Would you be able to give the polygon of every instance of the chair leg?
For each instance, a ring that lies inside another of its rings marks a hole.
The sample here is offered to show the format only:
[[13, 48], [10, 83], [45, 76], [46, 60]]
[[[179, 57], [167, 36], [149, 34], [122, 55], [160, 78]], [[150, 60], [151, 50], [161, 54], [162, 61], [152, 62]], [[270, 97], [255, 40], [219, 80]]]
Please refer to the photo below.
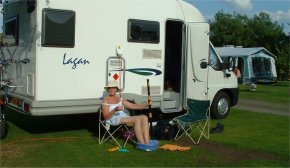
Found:
[[[114, 137], [112, 132], [112, 135], [109, 131], [108, 133], [110, 136], [116, 143], [119, 147], [122, 147]], [[105, 140], [106, 141], [108, 138]]]
[[[206, 120], [206, 121], [198, 123], [192, 124], [186, 123], [184, 127], [178, 120], [177, 122], [179, 126], [179, 128], [177, 134], [174, 139], [175, 140], [177, 140], [183, 136], [184, 134], [191, 139], [191, 141], [195, 144], [199, 144], [200, 141], [202, 136], [206, 138], [207, 139], [209, 139], [210, 121], [211, 120]], [[199, 135], [197, 141], [195, 141], [191, 135], [194, 129], [194, 127], [196, 127], [199, 133]], [[182, 131], [184, 132], [180, 134], [180, 135], [178, 134]], [[186, 130], [186, 126], [190, 126], [187, 128]]]
[[99, 137], [99, 144], [101, 144], [101, 123], [99, 121], [99, 132], [98, 135], [99, 133], [98, 139]]
[[[101, 141], [100, 138], [101, 135], [99, 133], [99, 144], [103, 144], [105, 142], [110, 138], [120, 147], [122, 147], [118, 142], [114, 136], [113, 136], [116, 132], [121, 126], [119, 126], [116, 130], [111, 133], [110, 132], [110, 128], [107, 128], [105, 124], [103, 123], [100, 124], [105, 128], [105, 131], [104, 136], [103, 134]], [[107, 133], [108, 135], [106, 138]]]
[[[194, 144], [197, 144], [195, 141], [190, 135], [191, 131], [190, 133], [188, 133], [191, 129], [192, 131], [192, 126], [189, 124], [187, 124], [184, 126], [189, 125], [189, 128], [187, 129], [184, 128], [186, 127], [183, 127], [181, 123], [178, 121], [177, 122], [180, 127], [178, 127], [181, 128], [183, 131], [183, 132], [178, 138], [177, 136], [178, 134], [176, 136], [175, 140], [177, 140], [185, 134], [188, 136], [186, 137], [189, 137]], [[180, 129], [178, 131], [179, 134], [180, 130]]]
[[[128, 134], [127, 137], [125, 136], [124, 135], [125, 139], [125, 140], [123, 144], [123, 148], [125, 148], [126, 145], [129, 140], [130, 140], [135, 143], [137, 142], [132, 139], [134, 136], [135, 135]], [[124, 126], [126, 131], [129, 132], [130, 132], [130, 130], [126, 125], [122, 125]]]
[[[174, 139], [175, 141], [182, 137], [185, 133], [185, 131], [183, 131], [179, 136], [179, 132], [180, 133], [183, 128], [181, 124], [177, 121], [178, 126], [179, 125], [177, 134], [176, 135]], [[180, 129], [181, 127], [182, 129]]]
[[129, 135], [126, 139], [123, 145], [123, 148], [125, 148], [125, 147], [127, 143], [127, 142], [133, 137]]
[[[178, 135], [180, 131], [179, 128], [174, 138], [175, 142], [178, 138], [179, 140]], [[180, 137], [180, 136], [179, 135], [179, 137]]]
[[[106, 123], [104, 123], [100, 122], [99, 125], [99, 144], [102, 144], [111, 138], [120, 148], [125, 148], [125, 147], [127, 143], [133, 136], [131, 135], [129, 135], [126, 137], [125, 138], [123, 145], [119, 145], [121, 144], [117, 141], [117, 138], [121, 135], [119, 135], [116, 137], [114, 137], [116, 133], [122, 129], [121, 127], [124, 127], [125, 132], [126, 131], [130, 131], [126, 125], [120, 125], [112, 132], [110, 132], [110, 127], [107, 127]], [[104, 127], [105, 128], [105, 132], [102, 136], [102, 139], [101, 136], [101, 127]], [[133, 140], [132, 140], [133, 142], [135, 141]]]
[[203, 126], [201, 123], [200, 125], [202, 127], [198, 127], [199, 131], [200, 131], [200, 135], [197, 141], [197, 144], [199, 144], [199, 142], [202, 136], [203, 136], [207, 139], [209, 139], [209, 134], [210, 124], [210, 120], [206, 120]]
[[[128, 140], [129, 140], [130, 136], [128, 136], [124, 142], [122, 147], [125, 148], [126, 145]], [[127, 132], [128, 131], [130, 130], [125, 126], [124, 126]], [[123, 134], [123, 136], [124, 136], [124, 135]]]
[[[183, 130], [185, 130], [182, 125], [179, 121], [176, 121], [179, 127], [178, 128], [178, 133], [177, 131], [176, 135], [174, 139], [175, 141], [182, 137], [185, 133], [186, 131]], [[182, 130], [184, 131], [179, 135], [179, 134], [181, 131]], [[181, 128], [181, 129], [180, 130], [180, 128]]]

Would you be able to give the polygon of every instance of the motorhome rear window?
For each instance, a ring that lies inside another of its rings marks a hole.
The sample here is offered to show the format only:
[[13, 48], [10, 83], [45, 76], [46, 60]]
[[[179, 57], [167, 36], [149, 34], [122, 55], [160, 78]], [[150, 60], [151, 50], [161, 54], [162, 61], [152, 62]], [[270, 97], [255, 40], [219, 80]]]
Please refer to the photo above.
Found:
[[128, 41], [130, 42], [134, 42], [153, 43], [159, 43], [159, 31], [160, 27], [159, 22], [153, 21], [138, 20], [134, 19], [130, 19], [128, 22]]
[[19, 17], [17, 16], [6, 20], [5, 19], [4, 28], [4, 35], [5, 37], [3, 38], [7, 38], [8, 41], [9, 39], [9, 45], [18, 45], [19, 41], [19, 23], [18, 19]]
[[74, 47], [75, 41], [75, 12], [73, 11], [68, 10], [50, 9], [43, 9], [42, 14], [42, 46], [51, 47]]

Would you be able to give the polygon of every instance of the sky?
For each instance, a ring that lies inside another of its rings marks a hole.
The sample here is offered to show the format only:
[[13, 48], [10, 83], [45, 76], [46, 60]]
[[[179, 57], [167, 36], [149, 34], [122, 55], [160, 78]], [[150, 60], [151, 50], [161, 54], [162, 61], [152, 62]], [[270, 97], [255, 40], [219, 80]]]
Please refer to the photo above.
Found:
[[290, 33], [290, 0], [184, 0], [187, 2], [193, 5], [200, 10], [200, 11], [208, 21], [209, 18], [210, 20], [214, 18], [215, 14], [219, 11], [223, 10], [224, 13], [228, 13], [232, 14], [235, 12], [243, 15], [247, 15], [251, 19], [255, 14], [259, 14], [261, 12], [265, 12], [269, 14], [272, 20], [272, 21], [276, 21], [280, 24], [284, 24], [284, 31], [287, 35], [288, 34]]

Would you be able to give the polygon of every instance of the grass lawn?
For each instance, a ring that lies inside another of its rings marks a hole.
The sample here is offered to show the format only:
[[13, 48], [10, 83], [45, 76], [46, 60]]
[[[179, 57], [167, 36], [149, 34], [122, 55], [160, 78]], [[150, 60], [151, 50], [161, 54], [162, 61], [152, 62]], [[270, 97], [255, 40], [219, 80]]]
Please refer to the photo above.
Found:
[[[199, 145], [191, 145], [188, 139], [184, 138], [176, 142], [168, 141], [160, 141], [161, 145], [166, 144], [177, 144], [183, 146], [191, 146], [190, 150], [184, 152], [174, 151], [166, 151], [162, 149], [152, 152], [145, 152], [136, 150], [133, 145], [127, 144], [128, 153], [114, 152], [107, 152], [108, 149], [115, 146], [109, 143], [101, 145], [98, 144], [96, 115], [82, 120], [77, 120], [61, 116], [45, 117], [31, 117], [12, 112], [8, 113], [10, 127], [8, 137], [0, 142], [1, 148], [1, 167], [75, 167], [79, 166], [92, 167], [180, 167], [222, 167], [226, 166], [233, 167], [249, 166], [258, 167], [289, 167], [289, 117], [257, 113], [233, 109], [228, 118], [221, 121], [225, 126], [224, 132], [220, 134], [210, 134], [210, 140], [202, 140]], [[215, 126], [217, 120], [211, 120], [211, 127]]]
[[289, 105], [289, 96], [290, 92], [289, 87], [289, 81], [285, 82], [282, 82], [280, 81], [275, 84], [271, 84], [267, 85], [257, 84], [257, 87], [256, 92], [250, 92], [249, 89], [249, 85], [244, 85], [240, 84], [239, 87], [240, 93], [239, 97], [241, 98], [258, 100], [263, 101], [267, 101], [265, 102], [280, 104]]

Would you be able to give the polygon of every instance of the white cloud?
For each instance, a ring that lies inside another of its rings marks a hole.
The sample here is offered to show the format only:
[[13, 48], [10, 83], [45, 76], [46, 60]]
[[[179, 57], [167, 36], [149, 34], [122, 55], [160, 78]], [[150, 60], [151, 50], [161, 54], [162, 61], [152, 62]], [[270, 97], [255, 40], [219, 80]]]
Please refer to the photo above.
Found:
[[280, 11], [273, 12], [263, 11], [269, 14], [271, 16], [272, 20], [280, 22], [288, 22], [289, 24], [290, 20], [290, 9], [287, 10], [289, 11], [284, 11], [278, 10]]
[[252, 2], [250, 1], [252, 0], [220, 0], [223, 2], [230, 5], [231, 6], [236, 10], [239, 11], [248, 11], [252, 10], [253, 6]]
[[283, 11], [279, 10], [275, 12], [263, 11], [260, 12], [265, 12], [269, 14], [272, 20], [272, 21], [276, 21], [280, 24], [284, 24], [284, 31], [286, 34], [290, 33], [290, 9], [287, 10], [289, 11]]

